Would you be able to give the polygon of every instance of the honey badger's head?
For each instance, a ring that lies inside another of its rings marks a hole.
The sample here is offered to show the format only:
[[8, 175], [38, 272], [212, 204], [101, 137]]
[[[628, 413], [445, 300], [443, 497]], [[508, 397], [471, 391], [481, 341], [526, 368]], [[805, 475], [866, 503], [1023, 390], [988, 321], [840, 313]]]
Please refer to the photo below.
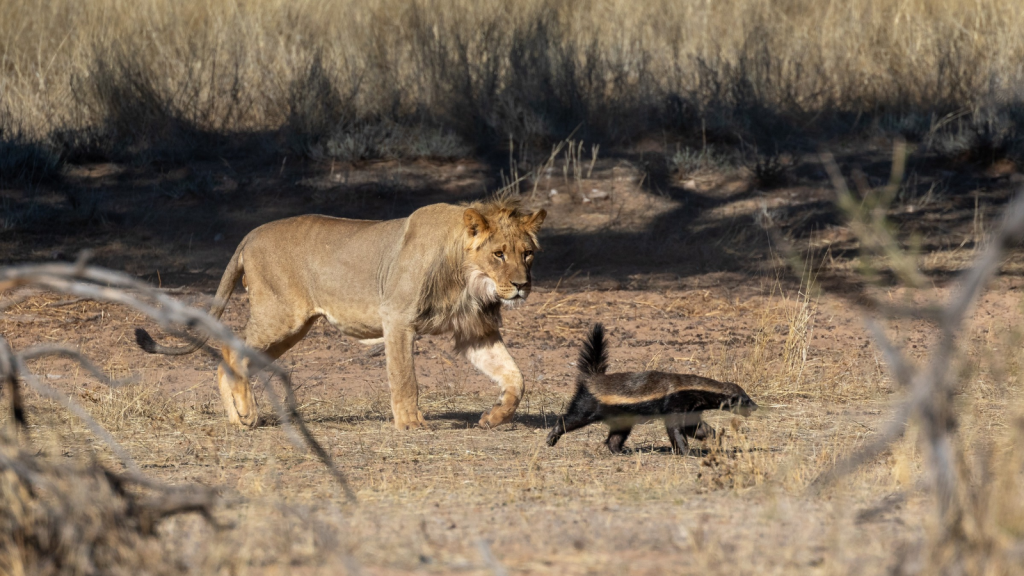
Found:
[[757, 404], [750, 398], [742, 388], [733, 383], [723, 382], [722, 399], [720, 402], [720, 409], [732, 412], [740, 415], [746, 417], [758, 408]]

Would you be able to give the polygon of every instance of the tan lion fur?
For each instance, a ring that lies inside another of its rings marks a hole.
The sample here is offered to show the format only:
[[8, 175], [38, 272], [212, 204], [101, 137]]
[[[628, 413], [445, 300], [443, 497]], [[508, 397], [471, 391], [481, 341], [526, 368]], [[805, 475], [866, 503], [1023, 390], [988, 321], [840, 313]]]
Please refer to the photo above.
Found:
[[[422, 207], [406, 218], [386, 221], [356, 220], [315, 215], [300, 216], [271, 222], [253, 230], [242, 240], [223, 275], [210, 313], [219, 318], [240, 277], [250, 297], [250, 317], [245, 330], [246, 343], [276, 359], [302, 339], [318, 317], [323, 317], [347, 335], [366, 340], [383, 339], [396, 426], [402, 429], [422, 426], [412, 352], [414, 335], [452, 333], [457, 350], [502, 387], [499, 401], [481, 417], [480, 426], [491, 427], [509, 421], [523, 395], [524, 380], [500, 337], [501, 306], [517, 306], [530, 294], [533, 253], [538, 247], [536, 234], [547, 213], [523, 213], [516, 197], [501, 196], [461, 206], [438, 204]], [[256, 402], [249, 384], [248, 367], [226, 350], [217, 378], [230, 421], [251, 427], [258, 423]], [[202, 341], [177, 349], [156, 344], [143, 330], [137, 330], [137, 341], [147, 352], [185, 354], [200, 348]]]

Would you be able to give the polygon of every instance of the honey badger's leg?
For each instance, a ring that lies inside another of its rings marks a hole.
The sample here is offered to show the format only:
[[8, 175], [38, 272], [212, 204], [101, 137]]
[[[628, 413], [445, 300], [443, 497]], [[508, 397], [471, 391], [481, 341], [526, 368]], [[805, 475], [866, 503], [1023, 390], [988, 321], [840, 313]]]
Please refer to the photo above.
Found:
[[610, 451], [614, 454], [618, 454], [622, 453], [623, 447], [626, 440], [631, 432], [632, 427], [627, 428], [613, 429], [609, 429], [609, 434], [605, 442]]
[[571, 411], [560, 417], [549, 433], [546, 441], [548, 446], [553, 446], [557, 443], [561, 436], [568, 432], [578, 429], [600, 420], [595, 414], [587, 412], [575, 412]]
[[554, 446], [565, 433], [575, 430], [601, 420], [598, 414], [600, 405], [594, 397], [584, 388], [580, 387], [571, 401], [565, 414], [560, 417], [549, 433], [546, 441], [549, 446]]
[[716, 435], [715, 429], [702, 421], [695, 425], [684, 427], [683, 432], [685, 435], [701, 441], [709, 439], [714, 439]]
[[495, 333], [476, 342], [470, 343], [465, 352], [467, 358], [476, 368], [496, 382], [501, 388], [499, 399], [491, 408], [483, 413], [478, 424], [482, 428], [491, 428], [511, 421], [525, 390], [524, 379], [516, 364], [501, 339], [500, 334]]
[[688, 449], [688, 443], [687, 438], [693, 438], [699, 440], [714, 439], [716, 436], [714, 429], [702, 421], [695, 424], [681, 425], [674, 425], [666, 423], [666, 429], [673, 451], [680, 454], [685, 453]]
[[688, 450], [687, 434], [684, 433], [684, 427], [667, 425], [666, 428], [671, 447], [674, 453], [679, 454], [685, 454]]

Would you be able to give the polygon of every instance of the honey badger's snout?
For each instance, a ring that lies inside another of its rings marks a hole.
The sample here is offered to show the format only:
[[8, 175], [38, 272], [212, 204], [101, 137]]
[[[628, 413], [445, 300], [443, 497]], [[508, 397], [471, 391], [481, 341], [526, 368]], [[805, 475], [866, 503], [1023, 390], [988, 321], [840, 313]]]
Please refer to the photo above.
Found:
[[748, 396], [745, 394], [732, 396], [727, 403], [723, 403], [722, 409], [738, 414], [745, 417], [749, 416], [750, 414], [758, 409], [758, 405]]

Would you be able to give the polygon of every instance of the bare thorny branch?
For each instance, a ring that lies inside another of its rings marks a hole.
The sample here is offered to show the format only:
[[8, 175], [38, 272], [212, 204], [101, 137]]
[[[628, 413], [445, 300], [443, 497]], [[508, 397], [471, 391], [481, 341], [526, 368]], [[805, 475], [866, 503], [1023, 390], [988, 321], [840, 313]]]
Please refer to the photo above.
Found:
[[[957, 288], [943, 306], [914, 306], [891, 309], [876, 307], [875, 311], [893, 317], [928, 319], [935, 323], [940, 334], [926, 363], [917, 368], [888, 337], [877, 320], [867, 319], [867, 325], [888, 363], [894, 378], [908, 393], [897, 407], [893, 420], [868, 444], [817, 478], [811, 487], [817, 489], [852, 471], [876, 457], [906, 433], [908, 423], [912, 418], [919, 423], [932, 474], [931, 483], [938, 500], [939, 512], [946, 530], [951, 530], [962, 512], [956, 498], [962, 483], [958, 469], [959, 456], [953, 436], [957, 417], [951, 401], [955, 383], [951, 373], [957, 338], [970, 311], [987, 284], [999, 269], [1006, 249], [1019, 243], [1024, 235], [1024, 194], [1020, 194], [1007, 206], [1001, 223], [971, 267], [960, 275]], [[881, 220], [872, 217], [873, 222], [851, 215], [852, 225], [868, 250], [888, 257], [897, 275], [910, 285], [919, 285], [919, 277], [908, 256], [894, 248], [897, 244], [881, 225]], [[831, 175], [843, 206], [850, 213], [852, 198], [835, 163], [827, 155], [823, 160]], [[895, 183], [882, 189], [882, 195], [890, 193]], [[894, 170], [894, 181], [900, 171]]]
[[[878, 318], [925, 320], [937, 328], [938, 337], [925, 363], [918, 367], [888, 337], [879, 321], [866, 316], [866, 326], [886, 360], [894, 379], [906, 392], [903, 400], [897, 403], [891, 420], [880, 432], [857, 451], [841, 460], [810, 483], [810, 490], [817, 491], [879, 456], [905, 434], [911, 421], [917, 422], [929, 466], [931, 487], [936, 497], [941, 529], [940, 541], [948, 542], [963, 539], [966, 521], [976, 521], [977, 505], [969, 500], [981, 498], [978, 488], [963, 478], [965, 458], [955, 439], [957, 413], [953, 401], [956, 379], [953, 373], [957, 339], [970, 312], [988, 283], [999, 270], [1007, 250], [1021, 243], [1024, 238], [1024, 190], [1006, 206], [1001, 221], [969, 268], [961, 273], [954, 283], [956, 287], [945, 303], [895, 305], [875, 299], [864, 292], [836, 294]], [[869, 277], [873, 270], [872, 259], [881, 260], [893, 275], [910, 288], [927, 285], [913, 254], [904, 249], [886, 220], [889, 205], [899, 191], [906, 154], [904, 142], [896, 141], [894, 148], [894, 163], [890, 181], [880, 188], [871, 189], [863, 175], [853, 174], [860, 198], [850, 191], [842, 173], [830, 154], [822, 153], [821, 160], [832, 180], [839, 208], [847, 215], [849, 226], [857, 240]], [[794, 270], [801, 270], [801, 261], [792, 245], [776, 226], [765, 205], [758, 218]], [[964, 567], [959, 558], [951, 567], [951, 573], [963, 573]], [[1018, 544], [1011, 554], [1021, 558], [1022, 544]], [[982, 491], [988, 488], [981, 478]]]
[[[85, 299], [125, 305], [145, 314], [167, 331], [181, 335], [185, 328], [221, 342], [241, 357], [248, 358], [255, 371], [265, 370], [266, 392], [290, 439], [300, 448], [309, 448], [326, 467], [342, 488], [349, 500], [354, 501], [355, 497], [344, 475], [335, 465], [330, 455], [314, 438], [299, 415], [290, 374], [262, 353], [246, 346], [227, 326], [203, 311], [184, 304], [158, 289], [125, 274], [87, 265], [88, 254], [83, 254], [76, 263], [32, 264], [0, 268], [0, 293], [19, 288], [41, 289]], [[63, 346], [34, 346], [19, 352], [14, 351], [4, 337], [0, 335], [0, 384], [10, 391], [12, 408], [16, 422], [25, 423], [20, 397], [19, 383], [63, 404], [86, 424], [120, 459], [136, 482], [144, 477], [126, 450], [72, 398], [49, 386], [32, 373], [26, 361], [46, 356], [58, 355], [74, 360], [105, 385], [117, 386], [126, 382], [112, 380], [79, 351]], [[24, 300], [19, 294], [0, 302], [0, 313]], [[280, 399], [268, 381], [276, 377], [284, 389], [284, 399]]]

